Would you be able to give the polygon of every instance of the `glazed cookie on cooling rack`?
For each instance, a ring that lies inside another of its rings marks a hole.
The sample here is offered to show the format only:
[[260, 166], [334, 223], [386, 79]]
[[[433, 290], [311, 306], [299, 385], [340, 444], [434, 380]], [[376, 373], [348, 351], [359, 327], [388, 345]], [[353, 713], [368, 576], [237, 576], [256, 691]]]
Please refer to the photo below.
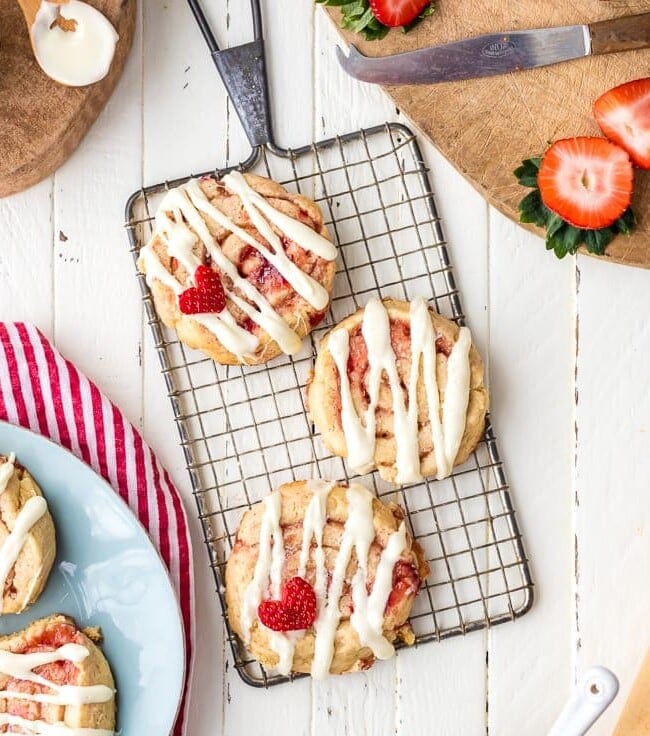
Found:
[[370, 668], [376, 658], [385, 659], [392, 656], [396, 639], [411, 645], [415, 639], [407, 620], [419, 588], [429, 572], [421, 550], [406, 529], [403, 510], [394, 504], [386, 505], [358, 483], [347, 487], [324, 481], [299, 481], [285, 484], [243, 515], [226, 569], [226, 599], [229, 624], [255, 658], [265, 667], [277, 669], [280, 673], [303, 672], [318, 678]]
[[43, 589], [50, 573], [56, 555], [55, 529], [46, 501], [40, 489], [26, 469], [16, 462], [14, 453], [7, 456], [0, 456], [0, 585], [3, 592], [0, 613], [20, 613], [37, 600]]
[[34, 621], [23, 631], [0, 637], [0, 725], [8, 726], [11, 732], [49, 734], [95, 734], [105, 736], [114, 733], [116, 718], [115, 691], [114, 682], [108, 662], [95, 642], [98, 637], [97, 630], [81, 631], [70, 617], [58, 614]]
[[282, 353], [293, 354], [299, 350], [303, 339], [323, 318], [328, 308], [336, 267], [336, 250], [323, 223], [322, 213], [313, 201], [301, 195], [290, 193], [279, 184], [263, 177], [233, 171], [220, 180], [210, 177], [192, 180], [167, 192], [157, 211], [152, 238], [140, 251], [138, 265], [151, 290], [157, 312], [165, 325], [175, 329], [181, 341], [223, 364], [261, 364]]
[[366, 306], [345, 319], [327, 334], [321, 342], [308, 392], [309, 413], [330, 452], [347, 458], [350, 468], [361, 474], [377, 469], [384, 480], [400, 483], [415, 482], [432, 475], [440, 479], [449, 475], [455, 465], [463, 463], [475, 448], [483, 434], [488, 401], [481, 358], [472, 344], [468, 328], [460, 327], [436, 313], [420, 298], [407, 302], [372, 298]]

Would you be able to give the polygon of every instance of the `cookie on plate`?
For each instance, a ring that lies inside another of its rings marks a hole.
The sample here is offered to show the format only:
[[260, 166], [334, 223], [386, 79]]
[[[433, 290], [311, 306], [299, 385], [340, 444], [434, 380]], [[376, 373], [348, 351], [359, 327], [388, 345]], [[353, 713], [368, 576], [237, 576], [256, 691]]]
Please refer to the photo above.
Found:
[[361, 474], [377, 469], [384, 480], [400, 483], [416, 482], [425, 477], [436, 476], [439, 480], [449, 475], [455, 465], [463, 464], [483, 436], [489, 394], [484, 385], [484, 365], [471, 340], [469, 329], [458, 325], [434, 312], [421, 297], [409, 302], [372, 298], [366, 306], [343, 320], [321, 340], [307, 396], [310, 415], [330, 452], [347, 459], [350, 468]]
[[81, 631], [70, 617], [58, 614], [35, 621], [21, 631], [0, 637], [0, 724], [9, 726], [12, 732], [17, 728], [22, 733], [62, 733], [68, 729], [72, 732], [81, 733], [75, 729], [96, 729], [101, 733], [113, 733], [116, 725], [115, 684], [108, 662], [94, 640], [98, 638], [97, 630]]
[[258, 662], [283, 674], [294, 672], [310, 673], [315, 678], [367, 669], [376, 660], [392, 657], [397, 639], [411, 645], [415, 639], [407, 620], [416, 596], [429, 571], [421, 549], [406, 529], [403, 510], [395, 504], [386, 505], [360, 484], [346, 486], [319, 480], [286, 483], [243, 515], [226, 568], [226, 601], [229, 624]]
[[292, 355], [300, 349], [303, 338], [321, 321], [328, 309], [336, 267], [336, 249], [331, 241], [318, 206], [304, 195], [290, 193], [278, 183], [262, 177], [233, 171], [220, 180], [210, 177], [192, 180], [167, 192], [157, 210], [152, 238], [140, 251], [138, 265], [150, 288], [158, 314], [165, 325], [175, 329], [181, 341], [223, 364], [261, 364], [283, 353]]
[[55, 528], [45, 499], [39, 487], [26, 469], [16, 462], [14, 454], [0, 457], [0, 588], [3, 592], [1, 613], [19, 613], [35, 602], [43, 590], [53, 565], [56, 553]]

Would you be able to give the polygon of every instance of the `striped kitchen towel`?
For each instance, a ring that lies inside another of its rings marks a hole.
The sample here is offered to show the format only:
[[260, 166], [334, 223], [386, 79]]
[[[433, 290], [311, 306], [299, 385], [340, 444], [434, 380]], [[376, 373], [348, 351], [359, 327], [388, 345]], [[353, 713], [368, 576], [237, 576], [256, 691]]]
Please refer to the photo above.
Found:
[[22, 323], [0, 323], [0, 418], [47, 436], [71, 451], [106, 479], [128, 504], [146, 528], [169, 569], [178, 597], [185, 627], [186, 645], [186, 687], [174, 732], [175, 736], [181, 736], [185, 730], [193, 652], [193, 582], [191, 544], [186, 516], [180, 497], [165, 471], [137, 432], [116, 407], [71, 363], [63, 357], [35, 327]]

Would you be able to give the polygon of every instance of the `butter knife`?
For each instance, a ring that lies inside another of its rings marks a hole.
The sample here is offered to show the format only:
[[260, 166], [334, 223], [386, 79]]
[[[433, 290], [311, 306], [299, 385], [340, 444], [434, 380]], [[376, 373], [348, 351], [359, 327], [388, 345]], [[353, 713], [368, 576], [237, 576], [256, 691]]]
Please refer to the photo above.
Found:
[[373, 58], [364, 56], [351, 44], [347, 55], [337, 46], [337, 56], [341, 65], [351, 76], [364, 81], [383, 84], [425, 84], [493, 76], [535, 67], [539, 67], [588, 56], [650, 47], [650, 12], [586, 24], [487, 34], [467, 39], [399, 54]]

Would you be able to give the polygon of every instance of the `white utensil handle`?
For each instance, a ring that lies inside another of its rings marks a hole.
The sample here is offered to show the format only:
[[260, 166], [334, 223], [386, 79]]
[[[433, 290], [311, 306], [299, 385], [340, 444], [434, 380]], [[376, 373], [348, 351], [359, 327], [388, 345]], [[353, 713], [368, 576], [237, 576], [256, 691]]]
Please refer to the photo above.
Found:
[[584, 736], [595, 722], [611, 703], [618, 692], [619, 684], [615, 675], [606, 668], [598, 666], [590, 669], [579, 680], [572, 696], [547, 736]]

